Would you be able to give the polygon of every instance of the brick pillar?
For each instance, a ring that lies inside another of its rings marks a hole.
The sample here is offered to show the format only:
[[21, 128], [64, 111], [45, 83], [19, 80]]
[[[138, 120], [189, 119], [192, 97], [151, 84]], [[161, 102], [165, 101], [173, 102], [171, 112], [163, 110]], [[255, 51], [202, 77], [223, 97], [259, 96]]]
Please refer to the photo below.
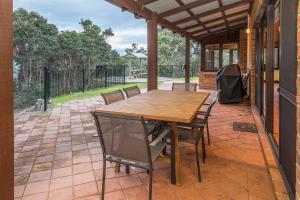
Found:
[[255, 43], [256, 33], [255, 29], [250, 29], [250, 33], [248, 34], [244, 31], [247, 37], [247, 43], [246, 64], [247, 68], [244, 70], [249, 72], [249, 92], [250, 100], [251, 104], [255, 104], [255, 77], [256, 59], [256, 54]]
[[239, 51], [238, 56], [239, 60], [239, 64], [241, 68], [242, 73], [246, 73], [247, 71], [247, 34], [245, 29], [241, 29], [243, 30], [240, 30], [239, 47]]

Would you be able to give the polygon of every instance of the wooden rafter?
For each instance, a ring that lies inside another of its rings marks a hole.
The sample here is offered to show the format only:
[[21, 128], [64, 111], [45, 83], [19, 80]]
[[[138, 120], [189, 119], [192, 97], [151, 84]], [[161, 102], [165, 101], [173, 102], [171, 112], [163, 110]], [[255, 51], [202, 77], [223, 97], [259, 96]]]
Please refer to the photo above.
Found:
[[[224, 9], [222, 9], [221, 13], [222, 12], [223, 19], [224, 18], [227, 29], [230, 30], [230, 29], [226, 15]], [[220, 8], [223, 8], [223, 5], [222, 1], [220, 0], [218, 0], [218, 1]]]
[[[230, 23], [240, 22], [244, 21], [242, 22], [247, 21], [245, 19], [247, 18], [244, 17], [242, 18], [240, 18], [230, 21]], [[189, 32], [193, 35], [203, 31], [204, 29], [200, 30], [199, 30], [191, 32]], [[218, 27], [222, 24], [216, 24], [216, 25], [209, 27], [209, 29], [213, 29]], [[226, 26], [227, 30], [228, 30], [228, 29]]]
[[214, 33], [210, 34], [201, 35], [197, 36], [200, 41], [209, 37], [211, 37], [221, 34], [225, 32], [231, 32], [237, 31], [243, 28], [246, 28], [246, 25], [244, 24], [240, 24], [242, 25], [239, 25], [231, 27], [231, 30], [229, 31], [226, 29], [227, 28], [219, 30]]
[[[196, 25], [201, 26], [207, 31], [210, 32], [208, 28], [207, 30], [207, 27], [198, 19], [196, 19], [196, 20], [198, 24]], [[183, 0], [175, 0], [181, 7], [185, 5], [182, 1]], [[194, 13], [189, 9], [185, 10], [192, 16], [194, 16]]]
[[[233, 17], [238, 15], [243, 14], [249, 11], [247, 10], [249, 9], [245, 10], [234, 13], [227, 15], [227, 18]], [[203, 22], [201, 23], [205, 25], [208, 24], [224, 19], [223, 17], [217, 17], [219, 18], [214, 18], [214, 19]], [[194, 25], [192, 25], [184, 28], [184, 30], [187, 30], [198, 27], [200, 25], [196, 24]], [[230, 21], [227, 22], [230, 23]]]
[[191, 9], [214, 1], [216, 0], [205, 0], [199, 1], [199, 0], [188, 4], [186, 4], [180, 7], [169, 10], [160, 14], [159, 16], [161, 17], [165, 17], [179, 13], [188, 9]]
[[185, 23], [195, 19], [203, 17], [207, 15], [210, 15], [215, 13], [220, 12], [224, 10], [225, 12], [225, 10], [233, 8], [238, 6], [241, 5], [249, 3], [249, 0], [241, 0], [241, 1], [224, 6], [222, 8], [218, 8], [205, 12], [195, 15], [194, 16], [182, 19], [175, 22], [173, 23], [177, 25], [180, 24]]
[[144, 5], [150, 4], [159, 0], [136, 0], [136, 2], [137, 2]]
[[[148, 20], [150, 19], [153, 13], [153, 12], [143, 6], [137, 2], [130, 0], [131, 1], [125, 0], [105, 0], [121, 8], [125, 8], [132, 13], [136, 13], [140, 16]], [[171, 30], [172, 31], [185, 36], [189, 34], [189, 33], [185, 31], [185, 30], [178, 27], [174, 24], [170, 22], [159, 16], [156, 17], [158, 17], [157, 20], [158, 24]], [[191, 39], [195, 41], [197, 41], [197, 38], [191, 36]]]

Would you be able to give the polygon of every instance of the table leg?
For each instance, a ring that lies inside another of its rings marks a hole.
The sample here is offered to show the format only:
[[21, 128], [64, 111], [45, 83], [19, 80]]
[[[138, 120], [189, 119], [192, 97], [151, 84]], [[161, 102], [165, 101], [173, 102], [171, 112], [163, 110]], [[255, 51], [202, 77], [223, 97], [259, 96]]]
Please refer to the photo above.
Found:
[[182, 180], [181, 173], [181, 164], [179, 148], [178, 133], [177, 124], [176, 122], [172, 122], [171, 124], [172, 130], [172, 139], [171, 151], [172, 149], [171, 158], [171, 182], [172, 184], [181, 185]]

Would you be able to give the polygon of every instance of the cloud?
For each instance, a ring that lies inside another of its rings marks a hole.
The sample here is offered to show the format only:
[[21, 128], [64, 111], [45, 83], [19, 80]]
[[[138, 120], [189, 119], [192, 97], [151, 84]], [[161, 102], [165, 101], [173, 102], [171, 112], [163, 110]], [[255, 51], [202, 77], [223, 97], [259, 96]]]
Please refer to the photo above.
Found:
[[14, 0], [14, 9], [21, 8], [31, 11], [36, 11], [41, 15], [48, 19], [49, 23], [53, 23], [61, 30], [69, 30], [82, 31], [81, 27], [79, 23], [81, 19], [90, 19], [102, 29], [112, 28], [115, 35], [114, 37], [109, 39], [110, 44], [121, 53], [123, 53], [124, 49], [130, 47], [133, 42], [145, 47], [147, 35], [146, 30], [146, 24], [144, 20], [140, 19], [139, 20], [134, 18], [133, 14], [126, 12], [122, 12], [121, 9], [114, 5], [103, 0], [49, 0], [51, 1], [43, 0]]
[[147, 31], [145, 27], [142, 27], [138, 28], [130, 28], [121, 30], [119, 29], [114, 31], [114, 37], [112, 37], [108, 39], [108, 43], [112, 46], [113, 49], [116, 49], [120, 52], [118, 53], [124, 54], [124, 49], [127, 48], [131, 48], [132, 44], [135, 43], [139, 45], [139, 47], [142, 47], [147, 48], [146, 40], [147, 36]]

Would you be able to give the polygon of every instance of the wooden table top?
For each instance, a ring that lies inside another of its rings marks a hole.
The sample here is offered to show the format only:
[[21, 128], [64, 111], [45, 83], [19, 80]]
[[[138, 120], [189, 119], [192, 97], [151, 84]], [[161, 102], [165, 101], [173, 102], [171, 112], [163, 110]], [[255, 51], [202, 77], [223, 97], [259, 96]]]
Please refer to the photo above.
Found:
[[95, 111], [106, 113], [117, 114], [128, 116], [141, 116], [147, 119], [160, 121], [177, 122], [189, 123], [195, 117], [196, 113], [203, 104], [210, 94], [211, 93], [205, 92], [187, 92], [177, 91], [157, 90], [153, 90], [118, 102], [117, 102], [97, 108]]

